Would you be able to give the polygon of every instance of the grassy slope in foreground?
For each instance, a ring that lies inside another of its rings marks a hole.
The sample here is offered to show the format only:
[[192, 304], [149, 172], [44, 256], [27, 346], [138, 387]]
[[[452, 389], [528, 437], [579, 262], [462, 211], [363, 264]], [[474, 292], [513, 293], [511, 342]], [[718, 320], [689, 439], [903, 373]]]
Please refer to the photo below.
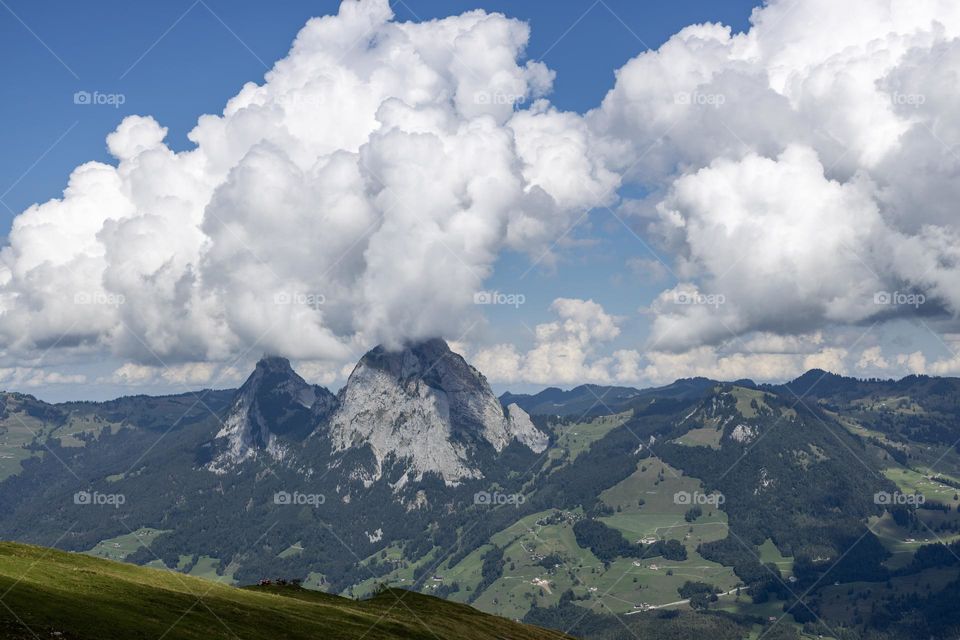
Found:
[[288, 587], [258, 587], [242, 589], [184, 575], [22, 544], [4, 542], [0, 544], [0, 592], [3, 596], [0, 611], [0, 638], [59, 638], [63, 640], [125, 640], [133, 638], [196, 639], [241, 638], [245, 640], [314, 638], [334, 639], [447, 639], [477, 640], [503, 638], [522, 640], [558, 640], [567, 636], [488, 615], [469, 607], [410, 592], [391, 590], [369, 600], [359, 601]]

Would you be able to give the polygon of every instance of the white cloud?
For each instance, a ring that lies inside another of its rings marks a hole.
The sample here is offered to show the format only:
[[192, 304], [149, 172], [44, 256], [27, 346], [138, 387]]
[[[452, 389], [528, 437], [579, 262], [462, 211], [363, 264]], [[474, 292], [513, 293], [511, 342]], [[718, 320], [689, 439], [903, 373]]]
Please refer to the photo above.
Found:
[[942, 337], [941, 349], [939, 349], [939, 357], [925, 357], [923, 353], [918, 352], [910, 355], [906, 360], [913, 373], [925, 373], [930, 375], [949, 376], [955, 376], [960, 375], [960, 335], [954, 334], [947, 334]]
[[647, 365], [642, 371], [643, 378], [654, 384], [667, 384], [679, 378], [704, 377], [720, 380], [735, 380], [745, 378], [754, 378], [766, 380], [782, 380], [791, 378], [801, 371], [801, 366], [796, 357], [784, 354], [755, 354], [736, 352], [724, 355], [720, 354], [715, 347], [701, 346], [682, 353], [661, 352], [650, 352], [646, 354]]
[[927, 368], [927, 360], [924, 354], [918, 350], [909, 354], [899, 354], [896, 359], [897, 364], [907, 369], [910, 373], [917, 374], [924, 373]]
[[874, 346], [866, 349], [862, 352], [856, 366], [860, 370], [872, 370], [870, 369], [885, 370], [891, 366], [889, 362], [883, 355], [883, 350], [881, 346]]
[[47, 371], [41, 368], [31, 367], [9, 367], [0, 369], [0, 383], [9, 388], [15, 388], [26, 387], [30, 388], [39, 387], [48, 387], [52, 385], [68, 385], [83, 384], [88, 380], [85, 374], [69, 374], [53, 371]]
[[794, 378], [811, 369], [822, 369], [835, 373], [846, 374], [850, 368], [848, 349], [839, 344], [832, 343], [820, 332], [785, 337], [775, 333], [759, 332], [737, 339], [732, 338], [716, 346], [703, 345], [679, 352], [668, 350], [654, 350], [644, 354], [645, 366], [639, 370], [641, 382], [652, 384], [665, 384], [679, 378], [700, 377], [728, 381], [746, 378], [762, 381], [784, 381]]
[[[530, 33], [525, 23], [481, 11], [424, 23], [396, 23], [386, 0], [345, 0], [338, 15], [311, 20], [298, 35], [288, 56], [275, 64], [262, 84], [247, 83], [219, 115], [203, 115], [189, 136], [197, 148], [176, 154], [163, 143], [167, 130], [149, 116], [126, 118], [106, 140], [117, 167], [92, 162], [76, 168], [62, 199], [33, 206], [18, 216], [0, 259], [0, 336], [7, 358], [28, 357], [59, 340], [58, 349], [100, 350], [137, 363], [224, 361], [250, 347], [308, 360], [344, 360], [358, 347], [460, 333], [479, 310], [471, 303], [504, 248], [540, 256], [586, 207], [611, 202], [620, 178], [605, 167], [582, 116], [557, 111], [540, 97], [549, 91], [554, 76], [541, 62], [519, 62]], [[173, 382], [203, 381], [206, 372], [194, 368]], [[117, 375], [137, 377], [130, 368]]]
[[[253, 347], [303, 360], [316, 380], [336, 380], [344, 363], [368, 346], [438, 335], [459, 336], [482, 309], [471, 303], [504, 252], [519, 252], [548, 265], [573, 242], [565, 236], [572, 223], [596, 204], [613, 205], [639, 225], [669, 265], [654, 264], [645, 250], [626, 262], [641, 284], [677, 276], [646, 308], [652, 329], [643, 356], [597, 302], [559, 298], [552, 307], [558, 319], [538, 325], [531, 350], [500, 344], [478, 351], [472, 361], [493, 380], [553, 383], [663, 381], [682, 375], [784, 379], [810, 367], [871, 372], [897, 367], [909, 371], [956, 372], [956, 359], [870, 347], [851, 355], [834, 332], [921, 313], [955, 324], [960, 311], [960, 233], [954, 204], [960, 199], [960, 86], [960, 6], [952, 0], [772, 0], [754, 11], [750, 31], [736, 34], [720, 24], [692, 25], [623, 65], [602, 104], [585, 115], [557, 111], [546, 99], [554, 77], [544, 64], [523, 59], [530, 28], [522, 22], [479, 11], [423, 23], [395, 23], [387, 0], [345, 0], [337, 15], [311, 20], [261, 84], [247, 83], [218, 115], [203, 115], [190, 135], [197, 148], [176, 154], [163, 142], [168, 131], [150, 116], [126, 118], [106, 140], [117, 166], [89, 162], [74, 170], [62, 199], [32, 206], [17, 217], [0, 258], [0, 362], [29, 363], [48, 348], [79, 358], [109, 354], [126, 363], [112, 377], [130, 383], [208, 384], [218, 373], [203, 363], [227, 361]], [[624, 181], [645, 198], [619, 203], [615, 194]], [[881, 295], [922, 294], [920, 303], [890, 304]], [[159, 359], [174, 365], [165, 374], [138, 369]]]
[[700, 296], [715, 296], [718, 304], [676, 303], [674, 290], [657, 300], [652, 342], [664, 348], [686, 348], [706, 342], [711, 343], [753, 331], [804, 332], [834, 322], [856, 323], [888, 309], [876, 306], [874, 296], [886, 286], [860, 258], [883, 246], [883, 222], [870, 195], [871, 186], [863, 180], [842, 184], [826, 178], [814, 152], [807, 147], [791, 147], [775, 160], [751, 154], [738, 161], [721, 159], [694, 174], [679, 178], [658, 207], [661, 225], [677, 228], [685, 237], [674, 258], [684, 265], [681, 271], [700, 280]]
[[929, 311], [960, 314], [960, 236], [954, 204], [960, 194], [960, 161], [953, 150], [960, 141], [960, 89], [953, 80], [960, 71], [960, 5], [948, 0], [894, 1], [773, 0], [753, 13], [751, 30], [736, 35], [721, 25], [695, 25], [682, 30], [657, 50], [642, 53], [618, 70], [616, 86], [587, 118], [596, 131], [606, 134], [608, 157], [650, 193], [645, 201], [625, 203], [621, 211], [640, 220], [671, 260], [682, 284], [704, 293], [725, 294], [728, 303], [709, 315], [704, 308], [664, 304], [672, 290], [654, 304], [655, 319], [651, 345], [681, 351], [756, 331], [773, 331], [787, 335], [825, 329], [833, 323], [856, 323], [914, 314], [916, 307], [872, 305], [874, 292], [922, 292]]
[[156, 381], [158, 370], [154, 367], [132, 363], [126, 363], [114, 371], [110, 377], [109, 381], [119, 384], [128, 385], [136, 385], [150, 383]]
[[191, 362], [166, 366], [143, 365], [130, 362], [120, 366], [107, 378], [101, 382], [130, 386], [137, 386], [161, 383], [165, 383], [180, 388], [207, 385], [214, 382], [219, 385], [225, 383], [232, 383], [237, 381], [239, 372], [229, 367], [221, 368], [211, 362]]
[[848, 354], [846, 350], [841, 348], [831, 348], [827, 347], [816, 353], [808, 355], [803, 359], [803, 370], [819, 369], [833, 373], [844, 375], [848, 373], [846, 359]]
[[336, 392], [336, 386], [347, 379], [355, 366], [355, 362], [351, 362], [345, 365], [339, 365], [322, 361], [297, 361], [291, 364], [296, 372], [308, 382], [326, 387]]
[[581, 384], [585, 382], [607, 383], [619, 380], [635, 380], [639, 356], [635, 351], [618, 350], [611, 356], [600, 356], [602, 347], [620, 334], [617, 318], [606, 313], [601, 305], [591, 300], [559, 298], [551, 304], [551, 310], [557, 317], [556, 321], [539, 324], [534, 328], [535, 344], [529, 351], [522, 353], [513, 345], [501, 344], [478, 350], [469, 360], [493, 382], [525, 382], [543, 384]]

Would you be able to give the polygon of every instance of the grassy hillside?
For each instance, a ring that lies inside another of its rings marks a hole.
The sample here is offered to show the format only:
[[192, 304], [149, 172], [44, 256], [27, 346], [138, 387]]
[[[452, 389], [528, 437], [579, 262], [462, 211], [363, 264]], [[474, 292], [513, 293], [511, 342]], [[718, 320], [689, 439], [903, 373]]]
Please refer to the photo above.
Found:
[[0, 543], [0, 592], [4, 606], [0, 610], [0, 637], [15, 639], [58, 637], [65, 640], [150, 638], [185, 639], [243, 638], [247, 640], [286, 638], [371, 639], [459, 638], [470, 640], [502, 638], [540, 640], [565, 638], [559, 633], [523, 625], [488, 615], [466, 606], [402, 590], [389, 590], [369, 600], [357, 601], [294, 587], [267, 587], [237, 588], [164, 570], [154, 570], [83, 555], [15, 543]]

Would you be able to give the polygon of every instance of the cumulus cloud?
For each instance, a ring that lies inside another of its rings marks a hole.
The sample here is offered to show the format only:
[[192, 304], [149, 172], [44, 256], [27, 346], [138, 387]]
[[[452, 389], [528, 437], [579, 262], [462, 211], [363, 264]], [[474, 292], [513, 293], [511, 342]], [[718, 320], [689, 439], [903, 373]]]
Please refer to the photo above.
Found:
[[242, 380], [240, 372], [232, 367], [222, 367], [210, 362], [190, 362], [167, 366], [142, 365], [135, 363], [126, 363], [119, 367], [109, 376], [104, 378], [100, 382], [130, 386], [138, 386], [162, 383], [178, 387], [185, 388], [208, 385], [214, 386], [234, 383]]
[[[889, 369], [953, 373], [957, 359], [850, 345], [832, 336], [838, 330], [921, 314], [950, 329], [960, 312], [960, 235], [955, 204], [960, 198], [960, 86], [960, 5], [950, 0], [771, 0], [755, 10], [744, 34], [718, 24], [693, 24], [617, 69], [615, 84], [599, 106], [584, 115], [557, 110], [547, 100], [555, 74], [543, 64], [523, 58], [530, 31], [526, 23], [482, 11], [421, 23], [395, 21], [387, 0], [344, 0], [337, 15], [311, 20], [261, 83], [247, 83], [217, 115], [203, 115], [189, 136], [196, 148], [177, 153], [165, 145], [166, 128], [149, 116], [127, 117], [106, 140], [116, 164], [87, 163], [74, 170], [62, 198], [30, 207], [16, 218], [0, 261], [0, 362], [20, 365], [49, 350], [129, 360], [112, 377], [133, 384], [155, 378], [188, 385], [219, 374], [196, 364], [228, 363], [265, 350], [303, 360], [317, 380], [335, 380], [343, 364], [377, 341], [392, 347], [430, 335], [461, 336], [481, 308], [471, 303], [504, 252], [526, 253], [536, 262], [554, 260], [572, 223], [596, 205], [615, 206], [645, 233], [666, 264], [654, 262], [644, 248], [625, 261], [637, 282], [664, 288], [643, 310], [651, 325], [647, 344], [620, 336], [620, 322], [594, 301], [559, 299], [551, 306], [557, 320], [537, 325], [530, 349], [501, 343], [477, 350], [472, 360], [494, 380], [545, 383], [664, 381], [682, 375], [784, 379], [809, 366], [868, 373]], [[162, 360], [177, 374], [140, 370]], [[642, 199], [617, 199], [623, 184]]]
[[494, 382], [524, 382], [546, 384], [581, 384], [585, 382], [609, 383], [615, 381], [635, 380], [640, 355], [630, 350], [617, 350], [611, 356], [601, 355], [602, 347], [620, 335], [619, 319], [606, 313], [601, 305], [591, 300], [557, 298], [550, 307], [557, 319], [551, 322], [539, 324], [534, 328], [534, 347], [523, 353], [511, 344], [501, 344], [479, 350], [471, 356], [471, 362]]
[[863, 351], [856, 365], [858, 370], [887, 370], [890, 366], [889, 361], [884, 357], [882, 347], [878, 345], [867, 348]]
[[[261, 84], [247, 83], [219, 115], [203, 115], [189, 135], [196, 148], [176, 154], [163, 142], [168, 130], [149, 116], [126, 118], [106, 140], [116, 166], [91, 162], [75, 169], [62, 198], [33, 206], [17, 217], [0, 259], [0, 339], [8, 357], [26, 357], [48, 347], [108, 353], [141, 364], [225, 361], [255, 348], [306, 360], [347, 359], [354, 347], [459, 333], [476, 310], [471, 301], [504, 249], [540, 256], [584, 209], [612, 201], [620, 180], [597, 151], [593, 133], [580, 115], [558, 111], [542, 98], [550, 89], [554, 74], [541, 63], [520, 61], [530, 33], [525, 23], [480, 11], [423, 23], [395, 22], [387, 0], [345, 0], [336, 15], [311, 20]], [[208, 372], [192, 369], [174, 382], [202, 381]], [[146, 373], [126, 368], [117, 375], [133, 381]]]
[[[849, 349], [838, 343], [832, 342], [820, 332], [791, 336], [767, 332], [756, 332], [740, 340], [730, 340], [719, 346], [703, 345], [680, 352], [662, 349], [642, 352], [632, 349], [617, 349], [608, 354], [610, 343], [620, 336], [619, 324], [622, 319], [607, 313], [602, 306], [591, 300], [557, 299], [550, 307], [558, 319], [535, 326], [534, 346], [524, 352], [511, 344], [500, 344], [471, 351], [462, 345], [472, 364], [485, 373], [492, 382], [573, 385], [585, 383], [643, 385], [667, 384], [679, 378], [704, 377], [719, 380], [755, 379], [759, 380], [786, 381], [814, 368], [844, 374], [851, 369]], [[867, 349], [862, 353], [877, 356], [878, 352]]]
[[897, 363], [902, 367], [906, 368], [910, 373], [946, 376], [955, 376], [960, 374], [960, 337], [956, 334], [948, 334], [942, 337], [942, 348], [936, 356], [929, 356], [920, 351], [916, 351], [908, 354], [899, 354], [896, 358]]
[[680, 232], [684, 240], [675, 258], [684, 264], [682, 271], [698, 278], [700, 289], [690, 296], [714, 296], [716, 305], [708, 300], [683, 300], [681, 287], [661, 296], [655, 305], [653, 341], [665, 347], [687, 348], [705, 342], [714, 344], [723, 339], [753, 331], [801, 332], [833, 322], [856, 323], [879, 313], [874, 294], [884, 289], [884, 281], [862, 260], [883, 248], [888, 232], [870, 195], [870, 184], [858, 181], [843, 184], [827, 179], [814, 151], [806, 147], [790, 147], [774, 160], [751, 153], [739, 161], [721, 159], [693, 174], [680, 177], [657, 208], [665, 233]]
[[47, 371], [41, 368], [29, 367], [9, 367], [0, 369], [0, 384], [13, 388], [28, 387], [48, 387], [52, 385], [71, 385], [82, 384], [87, 381], [87, 376], [83, 374], [69, 374], [52, 371]]
[[[654, 326], [650, 346], [681, 352], [759, 330], [798, 335], [837, 324], [864, 323], [922, 312], [955, 317], [960, 311], [960, 237], [955, 210], [960, 163], [954, 150], [960, 139], [960, 89], [954, 80], [960, 68], [960, 6], [947, 0], [836, 3], [829, 0], [774, 0], [754, 11], [750, 30], [736, 34], [722, 25], [694, 25], [681, 30], [657, 50], [640, 54], [618, 71], [616, 85], [588, 118], [593, 128], [607, 137], [607, 155], [628, 180], [646, 187], [649, 197], [622, 206], [671, 257], [679, 285], [653, 302]], [[726, 296], [726, 303], [710, 312], [702, 306], [672, 304], [675, 293], [685, 289]], [[875, 294], [923, 294], [926, 304], [875, 304]]]
[[785, 381], [796, 377], [809, 369], [821, 369], [842, 374], [850, 370], [850, 349], [828, 339], [820, 332], [790, 336], [760, 332], [741, 339], [727, 341], [718, 346], [703, 345], [680, 352], [665, 350], [655, 350], [644, 353], [644, 365], [639, 371], [638, 379], [654, 384], [666, 384], [678, 378], [703, 377], [719, 380], [751, 379], [765, 381]]

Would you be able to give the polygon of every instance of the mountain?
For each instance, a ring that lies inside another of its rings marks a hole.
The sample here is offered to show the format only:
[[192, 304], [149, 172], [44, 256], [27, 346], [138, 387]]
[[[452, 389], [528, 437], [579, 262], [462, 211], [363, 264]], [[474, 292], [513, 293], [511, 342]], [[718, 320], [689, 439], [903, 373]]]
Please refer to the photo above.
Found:
[[900, 457], [902, 451], [891, 445], [890, 441], [917, 442], [935, 446], [955, 446], [957, 442], [957, 416], [960, 412], [960, 379], [913, 375], [897, 380], [862, 380], [840, 376], [819, 370], [813, 370], [783, 385], [767, 385], [771, 391], [793, 398], [804, 397], [843, 419], [865, 426], [870, 434], [860, 431], [861, 436], [868, 435], [874, 443], [886, 449], [888, 454]]
[[[482, 460], [501, 453], [514, 440], [538, 454], [546, 448], [550, 438], [534, 426], [525, 412], [515, 404], [505, 408], [493, 394], [485, 378], [441, 339], [432, 339], [393, 352], [378, 346], [363, 356], [336, 397], [325, 388], [309, 384], [294, 372], [286, 358], [264, 357], [236, 395], [212, 444], [208, 469], [221, 475], [262, 454], [272, 461], [310, 467], [315, 460], [298, 455], [307, 437], [327, 441], [335, 464], [349, 470], [349, 476], [368, 485], [383, 478], [385, 467], [403, 466], [400, 488], [409, 480], [422, 481], [426, 474], [437, 474], [447, 485], [484, 477]], [[338, 459], [346, 453], [352, 454], [349, 464]]]
[[[652, 390], [588, 386], [495, 398], [483, 376], [438, 339], [391, 350], [377, 347], [362, 357], [338, 394], [307, 383], [281, 358], [265, 357], [240, 389], [160, 397], [135, 396], [104, 403], [47, 404], [24, 394], [0, 394], [0, 536], [245, 585], [276, 574], [300, 578], [309, 589], [357, 597], [374, 593], [382, 583], [473, 605], [481, 610], [598, 638], [616, 637], [626, 631], [610, 612], [629, 619], [628, 628], [644, 637], [669, 629], [674, 637], [786, 637], [830, 631], [815, 625], [817, 618], [860, 634], [896, 628], [941, 638], [955, 621], [942, 615], [935, 626], [915, 624], [956, 589], [960, 563], [950, 564], [937, 543], [960, 541], [960, 380], [914, 376], [898, 380], [857, 380], [813, 371], [783, 385], [689, 379]], [[860, 604], [842, 608], [848, 589]]]
[[[883, 512], [874, 499], [880, 491], [896, 491], [895, 484], [883, 476], [866, 445], [815, 404], [810, 406], [797, 402], [795, 398], [737, 385], [721, 385], [684, 415], [664, 438], [656, 454], [677, 468], [702, 480], [706, 490], [723, 496], [731, 536], [702, 544], [700, 552], [705, 558], [731, 565], [746, 584], [764, 571], [762, 563], [737, 540], [748, 540], [760, 545], [768, 538], [794, 559], [795, 575], [801, 587], [813, 585], [827, 569], [834, 577], [846, 569], [861, 579], [883, 575], [880, 564], [888, 557], [877, 539], [863, 524]], [[870, 551], [871, 556], [843, 556], [855, 540], [857, 551]], [[795, 568], [809, 562], [811, 575], [801, 575]], [[860, 564], [854, 568], [846, 563], [854, 559]]]
[[538, 415], [585, 418], [628, 410], [654, 398], [682, 398], [700, 396], [717, 383], [704, 378], [679, 379], [672, 384], [662, 387], [642, 390], [630, 387], [594, 385], [581, 385], [566, 391], [553, 386], [535, 394], [513, 394], [508, 392], [501, 395], [500, 399], [503, 404], [516, 404], [530, 415]]
[[235, 397], [236, 390], [211, 390], [164, 396], [128, 396], [105, 402], [73, 402], [51, 405], [26, 394], [14, 392], [0, 393], [3, 410], [0, 414], [0, 480], [16, 475], [49, 453], [49, 448], [65, 447], [69, 451], [86, 448], [125, 429], [135, 430], [143, 434], [177, 430], [208, 421], [212, 415], [222, 414]]
[[291, 584], [238, 588], [162, 570], [149, 569], [27, 545], [1, 543], [0, 548], [0, 584], [6, 605], [0, 613], [0, 636], [9, 639], [63, 638], [69, 640], [126, 640], [130, 638], [165, 638], [176, 640], [207, 638], [242, 638], [253, 640], [335, 638], [345, 640], [366, 638], [382, 640], [456, 638], [467, 640], [558, 640], [569, 636], [484, 614], [469, 607], [402, 590], [386, 590], [369, 599], [358, 601], [303, 589]]
[[237, 393], [227, 413], [212, 445], [216, 451], [208, 467], [212, 472], [224, 474], [241, 462], [254, 457], [261, 452], [275, 460], [283, 460], [290, 452], [291, 447], [311, 433], [317, 423], [326, 419], [336, 406], [336, 397], [325, 388], [309, 384], [293, 371], [288, 360], [277, 357], [265, 357], [258, 362], [254, 371]]
[[389, 460], [403, 460], [405, 471], [402, 482], [422, 480], [426, 473], [436, 473], [448, 484], [483, 477], [480, 458], [486, 448], [499, 455], [513, 440], [540, 454], [547, 446], [550, 438], [534, 426], [525, 412], [514, 403], [505, 409], [493, 394], [483, 375], [450, 350], [444, 341], [437, 339], [424, 342], [397, 352], [391, 352], [379, 347], [366, 354], [356, 366], [338, 397], [339, 404], [330, 421], [329, 432], [335, 451], [339, 452], [354, 448], [368, 448], [375, 461], [375, 468], [366, 481], [372, 482], [382, 478], [384, 464]]
[[609, 412], [609, 408], [620, 409], [639, 395], [640, 391], [634, 388], [596, 385], [582, 385], [566, 391], [553, 387], [548, 388], [535, 394], [513, 394], [508, 392], [501, 395], [500, 400], [505, 404], [515, 404], [530, 414], [564, 416], [590, 414], [596, 415]]

